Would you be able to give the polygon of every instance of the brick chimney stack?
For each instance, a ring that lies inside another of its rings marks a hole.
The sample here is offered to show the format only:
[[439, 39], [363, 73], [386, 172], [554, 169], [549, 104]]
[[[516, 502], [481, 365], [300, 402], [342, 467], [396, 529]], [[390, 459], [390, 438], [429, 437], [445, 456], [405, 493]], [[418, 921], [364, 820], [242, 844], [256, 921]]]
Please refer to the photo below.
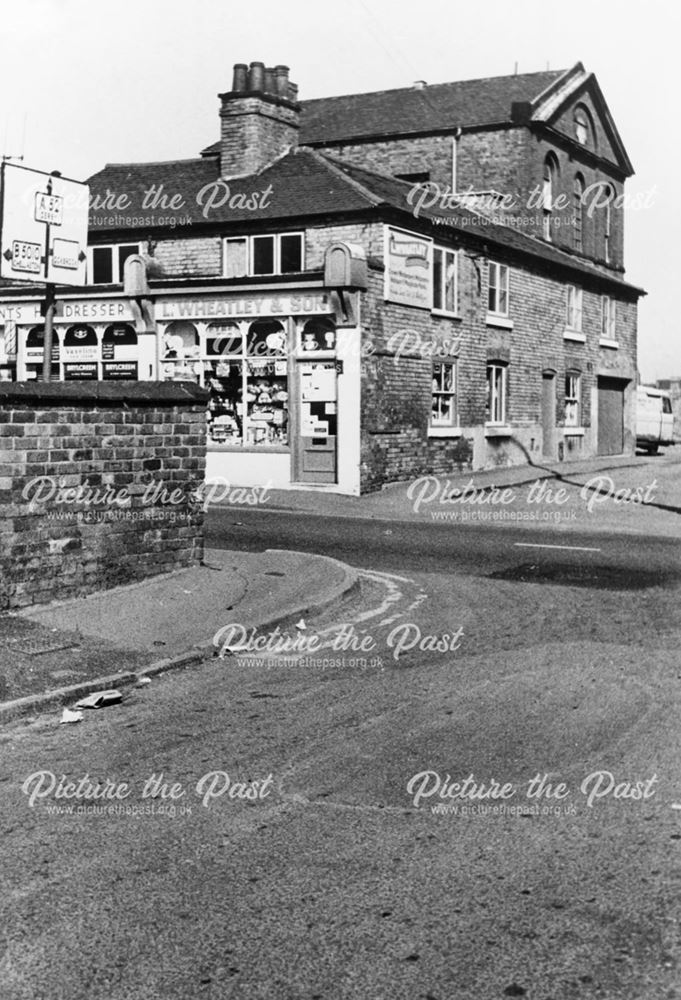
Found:
[[297, 100], [298, 86], [288, 81], [289, 68], [281, 64], [267, 69], [263, 62], [251, 62], [250, 67], [245, 64], [234, 64], [232, 91], [219, 95], [221, 102], [220, 116], [221, 125], [220, 173], [222, 177], [242, 176], [258, 172], [286, 152], [289, 147], [297, 145], [300, 113], [300, 106]]

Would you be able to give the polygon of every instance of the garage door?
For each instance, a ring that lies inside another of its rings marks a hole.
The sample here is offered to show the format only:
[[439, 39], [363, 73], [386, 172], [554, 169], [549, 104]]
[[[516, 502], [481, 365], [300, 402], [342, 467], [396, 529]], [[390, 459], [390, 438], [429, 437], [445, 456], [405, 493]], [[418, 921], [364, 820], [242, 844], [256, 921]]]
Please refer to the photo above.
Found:
[[624, 391], [626, 383], [620, 380], [605, 378], [598, 378], [598, 455], [613, 455], [622, 453], [624, 449]]

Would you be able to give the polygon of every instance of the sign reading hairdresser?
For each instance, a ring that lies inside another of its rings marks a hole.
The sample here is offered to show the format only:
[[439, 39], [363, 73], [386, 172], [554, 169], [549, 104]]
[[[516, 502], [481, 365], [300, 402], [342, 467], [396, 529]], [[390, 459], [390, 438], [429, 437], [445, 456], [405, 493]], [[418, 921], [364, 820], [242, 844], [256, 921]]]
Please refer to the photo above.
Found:
[[432, 306], [432, 241], [406, 231], [385, 227], [384, 236], [386, 269], [384, 297], [387, 301], [430, 310]]

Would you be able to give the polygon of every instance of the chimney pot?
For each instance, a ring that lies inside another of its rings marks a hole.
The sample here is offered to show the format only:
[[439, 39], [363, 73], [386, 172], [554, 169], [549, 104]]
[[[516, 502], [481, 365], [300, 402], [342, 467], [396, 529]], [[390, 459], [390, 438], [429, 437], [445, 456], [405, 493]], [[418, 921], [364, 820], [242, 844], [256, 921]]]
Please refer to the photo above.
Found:
[[248, 68], [246, 64], [241, 63], [237, 64], [234, 64], [232, 91], [237, 92], [242, 92], [246, 91], [247, 85], [247, 72]]
[[289, 84], [288, 76], [289, 72], [289, 67], [281, 64], [275, 67], [274, 69], [276, 85], [276, 92], [280, 97], [288, 98]]
[[265, 67], [263, 62], [251, 62], [249, 71], [248, 72], [248, 87], [249, 91], [263, 91], [264, 87], [264, 77]]
[[267, 94], [277, 94], [275, 71], [273, 68], [265, 68], [264, 75], [264, 89]]

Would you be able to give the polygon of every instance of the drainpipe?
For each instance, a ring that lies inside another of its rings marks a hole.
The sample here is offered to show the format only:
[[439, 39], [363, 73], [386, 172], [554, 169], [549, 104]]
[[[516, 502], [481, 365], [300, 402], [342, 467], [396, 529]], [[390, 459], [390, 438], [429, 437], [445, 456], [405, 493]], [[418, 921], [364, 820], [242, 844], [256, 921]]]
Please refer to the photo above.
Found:
[[458, 147], [458, 143], [462, 133], [462, 130], [459, 126], [455, 131], [452, 141], [452, 169], [451, 188], [452, 194], [457, 193], [457, 167]]

